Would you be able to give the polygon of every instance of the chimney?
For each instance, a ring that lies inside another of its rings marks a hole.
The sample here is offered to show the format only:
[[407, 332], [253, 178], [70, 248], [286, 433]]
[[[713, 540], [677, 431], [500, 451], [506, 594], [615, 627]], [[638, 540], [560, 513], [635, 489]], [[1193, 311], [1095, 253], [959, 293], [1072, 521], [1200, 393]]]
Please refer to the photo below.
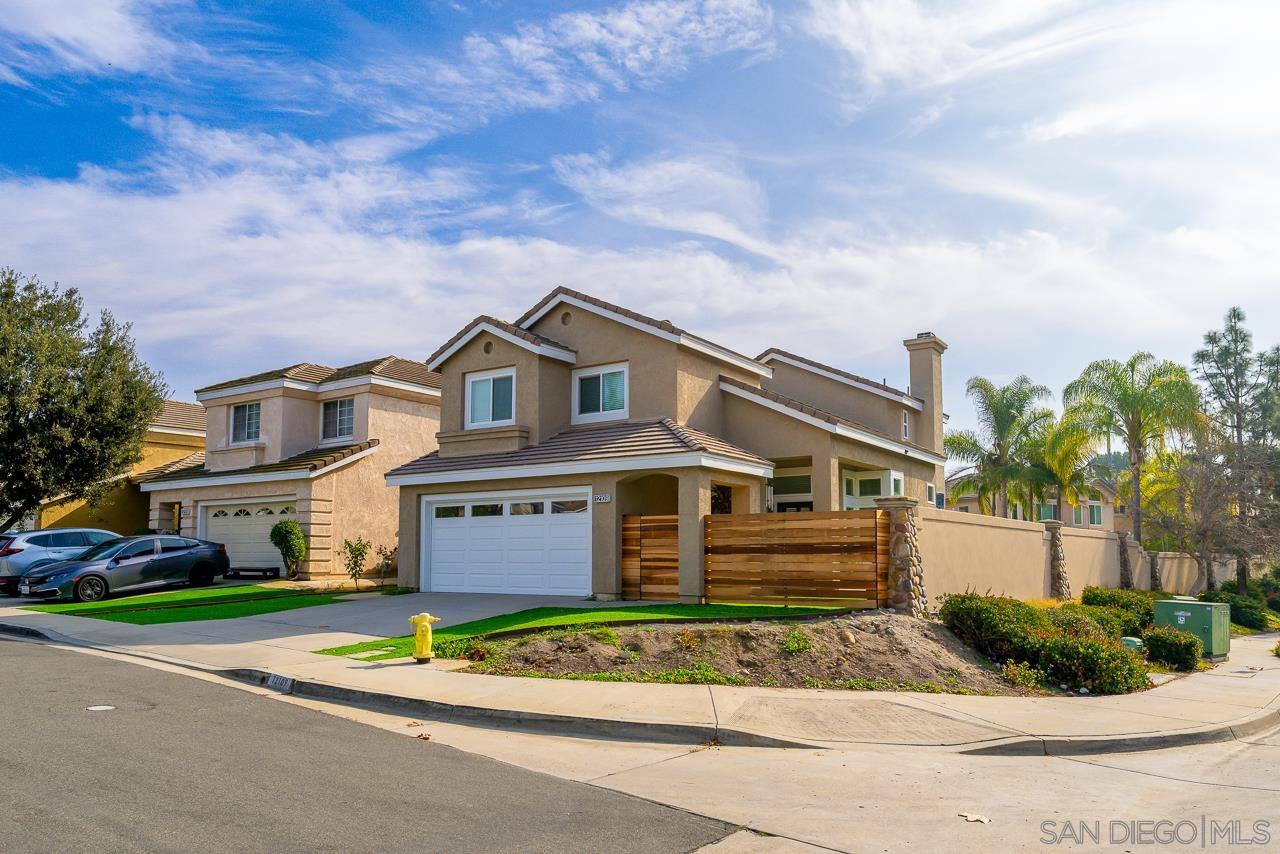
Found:
[[903, 343], [909, 354], [909, 388], [912, 395], [923, 400], [924, 408], [915, 418], [916, 430], [915, 443], [943, 454], [944, 426], [942, 372], [942, 356], [948, 345], [931, 332], [921, 332], [911, 339], [907, 339]]

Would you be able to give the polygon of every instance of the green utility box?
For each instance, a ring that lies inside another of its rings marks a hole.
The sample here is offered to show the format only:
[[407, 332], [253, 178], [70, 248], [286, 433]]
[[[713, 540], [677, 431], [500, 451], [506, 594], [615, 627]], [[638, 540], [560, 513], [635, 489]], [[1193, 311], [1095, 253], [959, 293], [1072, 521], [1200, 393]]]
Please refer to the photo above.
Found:
[[1214, 661], [1226, 659], [1230, 649], [1230, 607], [1227, 603], [1204, 602], [1188, 597], [1176, 597], [1172, 599], [1155, 601], [1155, 626], [1170, 626], [1192, 633], [1201, 639], [1204, 649], [1204, 657]]

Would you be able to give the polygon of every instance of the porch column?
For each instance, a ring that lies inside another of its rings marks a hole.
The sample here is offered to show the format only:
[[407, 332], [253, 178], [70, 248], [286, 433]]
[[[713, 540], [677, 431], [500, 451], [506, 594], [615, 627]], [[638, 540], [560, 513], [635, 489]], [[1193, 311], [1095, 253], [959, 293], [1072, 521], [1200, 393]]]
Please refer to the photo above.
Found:
[[889, 600], [893, 608], [921, 618], [928, 617], [928, 602], [925, 584], [923, 559], [919, 548], [917, 520], [917, 499], [901, 497], [875, 498], [877, 508], [889, 513], [890, 531], [889, 553], [890, 557]]
[[811, 488], [813, 499], [813, 511], [818, 512], [830, 512], [843, 510], [843, 489], [840, 458], [833, 448], [827, 456], [812, 455], [812, 464]]
[[711, 513], [711, 483], [707, 473], [699, 469], [687, 469], [679, 473], [678, 524], [679, 578], [678, 582], [680, 601], [688, 603], [701, 603], [704, 593], [704, 518]]

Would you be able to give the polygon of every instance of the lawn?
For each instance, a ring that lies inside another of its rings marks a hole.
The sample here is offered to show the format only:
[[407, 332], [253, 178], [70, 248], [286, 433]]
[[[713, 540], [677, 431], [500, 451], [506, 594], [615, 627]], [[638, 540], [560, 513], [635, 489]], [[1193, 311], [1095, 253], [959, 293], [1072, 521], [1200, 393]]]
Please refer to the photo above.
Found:
[[271, 613], [333, 603], [342, 593], [318, 593], [302, 590], [254, 585], [237, 585], [220, 588], [186, 588], [159, 593], [113, 598], [91, 603], [66, 602], [24, 606], [26, 610], [94, 618], [143, 625], [193, 621], [226, 619]]
[[[476, 637], [544, 629], [587, 625], [653, 623], [732, 619], [781, 618], [844, 612], [849, 608], [715, 604], [706, 605], [673, 603], [668, 605], [584, 608], [536, 608], [435, 629], [433, 633], [434, 643], [439, 647], [451, 642]], [[319, 650], [321, 654], [341, 656], [375, 653], [361, 660], [373, 661], [411, 656], [413, 649], [413, 635], [397, 637]]]

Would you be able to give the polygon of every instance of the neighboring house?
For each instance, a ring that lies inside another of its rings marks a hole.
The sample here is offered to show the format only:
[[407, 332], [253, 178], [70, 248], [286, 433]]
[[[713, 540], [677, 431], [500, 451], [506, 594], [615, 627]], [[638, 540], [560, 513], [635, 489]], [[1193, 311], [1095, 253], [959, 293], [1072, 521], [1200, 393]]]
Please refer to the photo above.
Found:
[[204, 406], [194, 403], [165, 400], [160, 414], [148, 428], [142, 443], [142, 458], [127, 475], [117, 478], [113, 487], [94, 505], [82, 499], [68, 500], [54, 499], [44, 502], [36, 512], [34, 522], [36, 528], [71, 527], [101, 528], [125, 535], [131, 535], [150, 527], [149, 500], [140, 485], [176, 465], [190, 464], [204, 450], [206, 429]]
[[943, 476], [941, 356], [947, 345], [929, 333], [907, 341], [913, 394], [774, 349], [752, 359], [657, 319], [560, 287], [512, 324], [485, 315], [472, 321], [429, 358], [427, 367], [440, 372], [443, 392], [438, 450], [387, 473], [387, 483], [400, 488], [400, 582], [424, 590], [619, 596], [621, 588], [621, 532], [623, 515], [677, 516], [680, 599], [695, 600], [702, 596], [703, 516], [712, 513], [749, 513], [870, 507], [878, 496], [904, 495], [934, 501]]
[[[1117, 495], [1115, 483], [1104, 479], [1096, 479], [1092, 482], [1089, 498], [1076, 505], [1067, 504], [1064, 526], [1090, 528], [1107, 531], [1131, 531], [1131, 527], [1123, 505], [1117, 505], [1116, 500]], [[1036, 501], [1029, 514], [1020, 502], [1010, 502], [1009, 518], [1025, 520], [1040, 521], [1057, 518], [1058, 510], [1055, 491], [1050, 490], [1042, 501]], [[948, 487], [947, 509], [977, 514], [982, 512], [976, 493], [960, 494]], [[954, 483], [958, 478], [950, 478], [948, 484]]]
[[308, 535], [309, 557], [300, 569], [305, 578], [341, 574], [339, 550], [344, 539], [363, 537], [375, 546], [393, 546], [396, 541], [396, 492], [385, 485], [383, 473], [435, 446], [440, 410], [440, 377], [420, 362], [390, 356], [337, 369], [314, 364], [302, 364], [205, 387], [196, 392], [208, 415], [208, 443], [204, 457], [151, 478], [142, 487], [150, 496], [151, 527], [225, 543], [234, 569], [283, 569], [280, 556], [269, 540], [269, 531], [280, 518], [297, 518]]

